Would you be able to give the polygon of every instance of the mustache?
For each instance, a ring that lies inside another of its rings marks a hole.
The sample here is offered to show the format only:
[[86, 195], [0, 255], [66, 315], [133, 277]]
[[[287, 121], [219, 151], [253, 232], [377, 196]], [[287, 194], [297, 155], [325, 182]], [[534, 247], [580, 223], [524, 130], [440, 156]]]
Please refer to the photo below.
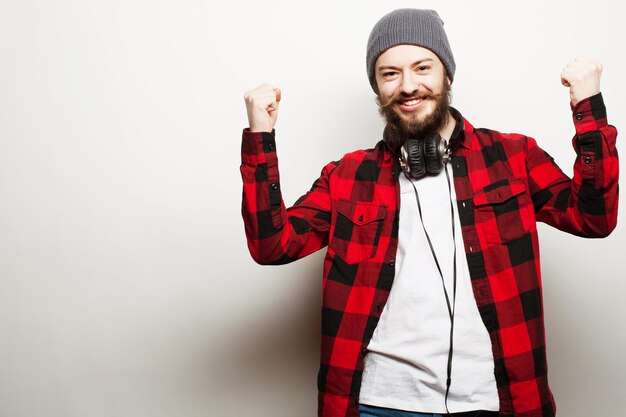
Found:
[[444, 94], [437, 94], [431, 93], [427, 91], [418, 91], [411, 94], [408, 94], [400, 91], [396, 91], [393, 95], [389, 96], [386, 100], [381, 98], [380, 95], [377, 98], [378, 105], [380, 106], [381, 110], [385, 110], [390, 108], [394, 104], [401, 101], [405, 101], [414, 99], [418, 100], [431, 99], [437, 99]]

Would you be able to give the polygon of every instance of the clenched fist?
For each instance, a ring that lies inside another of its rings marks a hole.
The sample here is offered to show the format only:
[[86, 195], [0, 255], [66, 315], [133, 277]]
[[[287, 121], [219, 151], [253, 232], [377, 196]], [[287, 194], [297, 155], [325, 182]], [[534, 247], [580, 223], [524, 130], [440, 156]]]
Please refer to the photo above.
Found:
[[246, 104], [250, 132], [272, 132], [278, 116], [278, 108], [281, 97], [281, 89], [275, 88], [268, 84], [262, 84], [254, 89], [246, 92], [244, 96]]
[[602, 65], [597, 61], [581, 57], [577, 57], [576, 59], [566, 65], [561, 74], [561, 81], [564, 86], [569, 87], [570, 97], [572, 106], [575, 106], [579, 101], [599, 93], [600, 91], [600, 81], [602, 70]]

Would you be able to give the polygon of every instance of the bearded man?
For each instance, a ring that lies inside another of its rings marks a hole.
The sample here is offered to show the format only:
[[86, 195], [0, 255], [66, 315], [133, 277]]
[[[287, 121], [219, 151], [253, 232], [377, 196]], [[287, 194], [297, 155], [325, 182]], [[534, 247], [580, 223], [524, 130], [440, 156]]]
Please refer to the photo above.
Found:
[[568, 64], [561, 74], [562, 84], [569, 88], [575, 133], [573, 143], [577, 154], [573, 178], [568, 178], [532, 137], [473, 127], [450, 103], [450, 90], [457, 67], [440, 16], [433, 10], [400, 9], [383, 16], [373, 29], [367, 44], [366, 70], [386, 125], [382, 139], [374, 148], [353, 152], [325, 166], [310, 190], [288, 209], [281, 197], [274, 128], [282, 92], [266, 83], [244, 94], [250, 126], [243, 131], [241, 172], [244, 184], [242, 211], [250, 254], [260, 264], [285, 264], [327, 247], [323, 270], [322, 333], [318, 415], [324, 417], [494, 416], [549, 417], [556, 415], [554, 401], [548, 385], [538, 240], [536, 221], [541, 221], [571, 234], [588, 237], [605, 237], [616, 227], [618, 175], [615, 127], [608, 125], [600, 88], [601, 64], [581, 57]]

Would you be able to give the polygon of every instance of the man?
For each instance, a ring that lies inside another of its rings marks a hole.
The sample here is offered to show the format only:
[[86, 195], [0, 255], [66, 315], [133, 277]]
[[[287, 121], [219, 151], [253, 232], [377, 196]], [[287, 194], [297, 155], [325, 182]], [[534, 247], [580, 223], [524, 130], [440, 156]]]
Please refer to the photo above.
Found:
[[372, 149], [356, 151], [326, 166], [310, 191], [287, 210], [281, 198], [274, 132], [281, 92], [266, 84], [244, 94], [250, 126], [243, 133], [241, 173], [244, 181], [243, 214], [250, 253], [259, 264], [286, 264], [328, 245], [323, 274], [321, 366], [318, 379], [320, 416], [422, 416], [427, 415], [548, 417], [556, 413], [548, 383], [536, 220], [584, 237], [604, 237], [616, 227], [618, 166], [615, 128], [607, 124], [605, 108], [599, 88], [601, 65], [581, 58], [567, 65], [560, 77], [569, 90], [576, 134], [573, 143], [577, 154], [573, 179], [568, 178], [532, 138], [474, 127], [449, 105], [449, 93], [456, 67], [442, 22], [434, 10], [399, 9], [386, 15], [374, 26], [368, 42], [366, 62], [369, 79], [387, 123], [382, 140]]

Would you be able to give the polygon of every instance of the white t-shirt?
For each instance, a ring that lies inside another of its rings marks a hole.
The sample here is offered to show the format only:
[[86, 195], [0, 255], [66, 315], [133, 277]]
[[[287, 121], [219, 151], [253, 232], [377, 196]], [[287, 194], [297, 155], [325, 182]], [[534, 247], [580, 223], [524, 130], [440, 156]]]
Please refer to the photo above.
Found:
[[[407, 178], [401, 173], [400, 178], [401, 193], [398, 246], [395, 279], [386, 305], [368, 347], [360, 394], [362, 404], [426, 413], [446, 413], [445, 398], [450, 332], [450, 318], [445, 299], [442, 282], [420, 220], [414, 190]], [[452, 186], [457, 255], [457, 288], [454, 321], [454, 344], [450, 392], [448, 396], [448, 408], [451, 413], [475, 410], [499, 410], [499, 405], [490, 338], [481, 318], [473, 295], [456, 204], [456, 197]], [[413, 181], [419, 193], [425, 227], [429, 234], [442, 271], [451, 304], [453, 300], [453, 246], [450, 206], [450, 197], [445, 172], [435, 176], [429, 176]], [[446, 165], [452, 182], [452, 167]]]

